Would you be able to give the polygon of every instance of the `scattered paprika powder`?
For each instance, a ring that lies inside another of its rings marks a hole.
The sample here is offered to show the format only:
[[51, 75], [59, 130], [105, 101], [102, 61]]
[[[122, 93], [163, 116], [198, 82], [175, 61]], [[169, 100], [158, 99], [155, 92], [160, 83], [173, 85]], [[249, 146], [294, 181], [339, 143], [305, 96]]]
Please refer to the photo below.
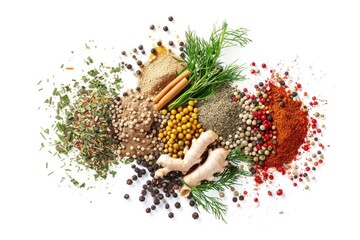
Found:
[[276, 153], [270, 155], [265, 162], [265, 166], [272, 167], [281, 168], [284, 164], [289, 163], [297, 157], [299, 147], [305, 142], [308, 130], [308, 113], [302, 109], [302, 102], [292, 99], [287, 92], [285, 84], [278, 86], [271, 82], [269, 82], [270, 89], [267, 93], [271, 100], [268, 106], [267, 106], [271, 116], [273, 117], [273, 123], [276, 127], [277, 135], [276, 139], [277, 143], [274, 147]]

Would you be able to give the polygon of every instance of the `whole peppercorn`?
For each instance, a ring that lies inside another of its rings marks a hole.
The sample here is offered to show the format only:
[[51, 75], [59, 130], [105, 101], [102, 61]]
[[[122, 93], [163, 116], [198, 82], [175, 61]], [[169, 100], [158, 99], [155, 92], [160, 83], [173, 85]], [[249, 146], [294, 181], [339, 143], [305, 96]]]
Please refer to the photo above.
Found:
[[144, 200], [145, 202], [145, 197], [141, 195], [140, 197], [139, 195], [139, 201], [143, 202]]
[[158, 46], [162, 46], [162, 42], [160, 41], [158, 41], [157, 44]]
[[170, 207], [169, 203], [166, 203], [165, 205], [165, 209], [169, 209]]
[[193, 219], [195, 219], [195, 220], [199, 218], [199, 214], [196, 212], [195, 211], [192, 215]]
[[143, 45], [139, 45], [138, 48], [139, 50], [143, 50]]
[[124, 197], [125, 199], [129, 199], [130, 198], [129, 194], [125, 194]]
[[146, 213], [150, 213], [151, 211], [152, 210], [148, 207], [147, 209], [146, 207], [146, 211], [145, 209]]
[[189, 204], [191, 207], [195, 206], [195, 201], [194, 200], [190, 200]]
[[171, 220], [174, 216], [174, 213], [172, 212], [171, 211], [168, 215], [168, 216]]
[[173, 46], [174, 44], [174, 42], [173, 41], [169, 41], [169, 46]]
[[169, 21], [173, 21], [174, 20], [172, 16], [169, 16], [168, 19]]
[[176, 209], [177, 207], [177, 209], [181, 208], [181, 206], [180, 202], [176, 202], [174, 205]]
[[154, 48], [152, 48], [150, 52], [153, 54], [155, 54], [156, 53], [156, 49]]
[[169, 30], [167, 26], [164, 26], [163, 29], [165, 32]]
[[150, 25], [150, 29], [153, 30], [155, 29], [155, 27], [152, 23], [152, 25]]
[[137, 70], [136, 73], [137, 75], [141, 75], [142, 72], [139, 70]]
[[133, 182], [133, 180], [131, 179], [129, 179], [126, 181], [127, 185], [131, 185]]
[[128, 70], [132, 69], [132, 65], [131, 64], [128, 64], [126, 65], [127, 69], [130, 69]]
[[240, 201], [243, 201], [244, 200], [244, 196], [242, 195], [240, 195], [239, 198]]

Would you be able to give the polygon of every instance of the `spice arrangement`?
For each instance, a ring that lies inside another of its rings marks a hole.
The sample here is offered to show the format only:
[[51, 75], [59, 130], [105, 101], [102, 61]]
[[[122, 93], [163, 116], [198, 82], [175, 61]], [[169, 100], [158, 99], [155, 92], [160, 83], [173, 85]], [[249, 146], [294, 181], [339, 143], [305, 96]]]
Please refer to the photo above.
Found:
[[[308, 94], [304, 92], [301, 83], [292, 81], [291, 72], [270, 68], [264, 62], [258, 68], [254, 61], [248, 66], [235, 63], [227, 64], [221, 60], [225, 49], [244, 47], [251, 42], [246, 28], [231, 29], [225, 21], [219, 26], [215, 26], [208, 39], [198, 36], [195, 31], [187, 30], [184, 40], [172, 40], [166, 43], [161, 40], [155, 41], [149, 52], [143, 44], [131, 50], [121, 52], [122, 59], [115, 68], [102, 66], [90, 70], [81, 79], [54, 89], [52, 96], [44, 102], [57, 113], [51, 131], [53, 136], [50, 142], [63, 161], [71, 161], [94, 173], [95, 178], [106, 179], [109, 174], [115, 176], [117, 164], [133, 168], [134, 174], [125, 181], [128, 186], [140, 181], [142, 186], [138, 198], [140, 202], [149, 202], [148, 198], [152, 199], [150, 206], [145, 207], [145, 212], [150, 214], [163, 205], [169, 218], [175, 218], [175, 213], [171, 208], [169, 199], [176, 199], [174, 206], [178, 210], [187, 200], [189, 206], [195, 208], [191, 218], [198, 219], [200, 211], [204, 210], [225, 222], [228, 208], [225, 199], [225, 193], [230, 191], [232, 201], [240, 208], [246, 198], [253, 197], [253, 202], [259, 204], [260, 193], [251, 193], [249, 189], [269, 188], [267, 196], [283, 196], [285, 191], [278, 185], [273, 190], [272, 181], [277, 177], [287, 176], [295, 187], [312, 179], [311, 173], [323, 164], [325, 145], [320, 141], [325, 115], [313, 111], [321, 102], [314, 96], [307, 102]], [[123, 90], [121, 83], [128, 81], [120, 77], [124, 71], [133, 72], [138, 81], [135, 89]], [[173, 17], [168, 17], [169, 25], [160, 26], [150, 25], [150, 31], [157, 29], [168, 32], [173, 23]], [[256, 82], [253, 89], [242, 86], [244, 82]], [[70, 181], [76, 186], [85, 187], [74, 178]], [[94, 65], [90, 56], [86, 61], [87, 65]], [[130, 199], [132, 194], [127, 192], [123, 198]], [[42, 134], [50, 135], [50, 129], [45, 129]], [[246, 81], [246, 73], [251, 78]], [[249, 178], [252, 186], [247, 185]]]

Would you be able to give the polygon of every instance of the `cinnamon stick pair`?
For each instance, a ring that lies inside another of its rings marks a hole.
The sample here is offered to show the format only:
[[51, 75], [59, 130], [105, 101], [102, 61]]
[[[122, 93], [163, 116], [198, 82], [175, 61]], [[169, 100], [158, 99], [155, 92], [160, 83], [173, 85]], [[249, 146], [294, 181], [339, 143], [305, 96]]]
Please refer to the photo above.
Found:
[[157, 112], [161, 109], [168, 103], [184, 89], [189, 83], [187, 77], [189, 77], [190, 73], [190, 71], [186, 69], [185, 71], [184, 71], [180, 74], [163, 89], [154, 99], [154, 103], [155, 103], [154, 108]]

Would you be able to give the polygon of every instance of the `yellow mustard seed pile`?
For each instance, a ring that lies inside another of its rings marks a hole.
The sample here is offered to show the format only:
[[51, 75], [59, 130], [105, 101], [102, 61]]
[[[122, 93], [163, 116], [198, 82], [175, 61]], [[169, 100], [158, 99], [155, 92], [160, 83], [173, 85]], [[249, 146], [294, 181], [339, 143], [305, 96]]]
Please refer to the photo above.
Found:
[[161, 114], [165, 115], [169, 114], [170, 115], [165, 127], [159, 131], [158, 138], [164, 145], [163, 153], [167, 153], [174, 158], [183, 158], [184, 154], [184, 149], [186, 146], [190, 147], [192, 139], [199, 137], [204, 130], [201, 124], [199, 123], [198, 118], [199, 109], [195, 107], [195, 101], [191, 100], [187, 103], [187, 107], [178, 107], [177, 109], [173, 109], [169, 112], [165, 109], [160, 110]]

